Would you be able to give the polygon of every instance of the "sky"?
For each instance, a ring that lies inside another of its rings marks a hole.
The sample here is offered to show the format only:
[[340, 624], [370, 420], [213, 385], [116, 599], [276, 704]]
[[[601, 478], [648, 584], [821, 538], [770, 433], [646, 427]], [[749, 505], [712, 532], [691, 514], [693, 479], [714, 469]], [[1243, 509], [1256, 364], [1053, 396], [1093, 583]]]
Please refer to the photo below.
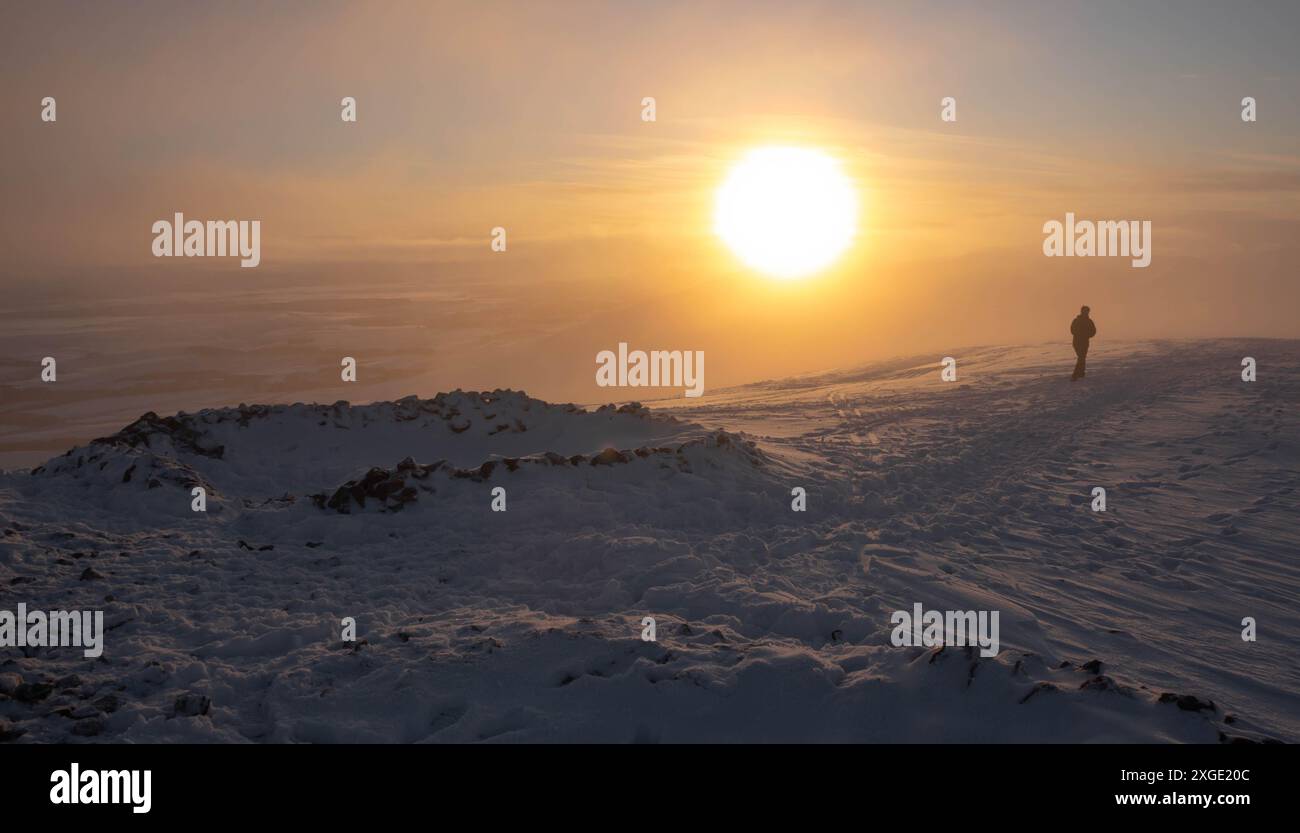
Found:
[[[1296, 259], [1300, 228], [1300, 7], [1293, 3], [686, 3], [628, 0], [602, 3], [44, 3], [7, 6], [0, 34], [0, 251], [0, 317], [12, 323], [0, 360], [7, 386], [46, 350], [75, 349], [98, 360], [101, 385], [124, 364], [177, 376], [219, 352], [241, 382], [148, 388], [166, 404], [226, 397], [365, 399], [449, 389], [515, 387], [552, 400], [593, 402], [608, 394], [593, 386], [594, 355], [623, 341], [648, 349], [705, 350], [711, 387], [962, 346], [1061, 340], [1078, 305], [1090, 304], [1102, 338], [1299, 337]], [[861, 197], [856, 242], [834, 266], [801, 281], [777, 282], [745, 266], [712, 232], [713, 195], [732, 164], [754, 147], [792, 144], [820, 149], [839, 161]], [[234, 260], [154, 258], [151, 225], [180, 211], [192, 219], [260, 219], [262, 265], [242, 270]], [[1042, 225], [1071, 211], [1081, 218], [1151, 220], [1152, 265], [1133, 270], [1124, 259], [1044, 258]], [[338, 356], [372, 350], [365, 384], [348, 396], [337, 380]], [[490, 230], [507, 228], [508, 251], [491, 251]], [[357, 122], [339, 119], [343, 96], [357, 99]], [[1258, 121], [1241, 121], [1243, 96], [1258, 100]], [[43, 97], [56, 97], [57, 122], [40, 121]], [[940, 120], [940, 99], [956, 98], [957, 121]], [[642, 97], [656, 97], [657, 121], [641, 121]]]

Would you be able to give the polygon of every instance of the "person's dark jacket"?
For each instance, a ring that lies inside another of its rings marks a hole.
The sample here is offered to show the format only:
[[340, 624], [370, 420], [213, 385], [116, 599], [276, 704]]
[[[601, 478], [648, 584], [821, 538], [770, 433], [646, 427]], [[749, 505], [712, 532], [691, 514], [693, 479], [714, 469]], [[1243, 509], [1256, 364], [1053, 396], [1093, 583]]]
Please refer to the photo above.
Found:
[[1073, 319], [1070, 328], [1074, 343], [1081, 346], [1086, 346], [1091, 338], [1096, 335], [1096, 328], [1095, 324], [1091, 318], [1080, 314]]

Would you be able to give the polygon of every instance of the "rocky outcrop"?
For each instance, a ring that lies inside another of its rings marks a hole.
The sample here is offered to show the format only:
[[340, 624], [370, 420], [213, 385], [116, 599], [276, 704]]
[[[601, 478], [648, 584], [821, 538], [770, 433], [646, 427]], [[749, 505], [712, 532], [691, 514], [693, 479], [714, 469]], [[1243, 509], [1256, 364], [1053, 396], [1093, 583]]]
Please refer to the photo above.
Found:
[[651, 464], [687, 473], [693, 472], [692, 457], [715, 455], [736, 456], [745, 465], [762, 466], [768, 459], [755, 443], [724, 431], [718, 431], [706, 437], [685, 442], [673, 447], [641, 447], [629, 450], [606, 448], [595, 454], [566, 456], [551, 452], [527, 456], [489, 460], [476, 467], [459, 468], [442, 461], [423, 465], [408, 457], [392, 468], [372, 467], [363, 475], [325, 492], [315, 493], [310, 496], [316, 506], [343, 514], [369, 509], [385, 512], [396, 512], [415, 502], [421, 493], [436, 494], [438, 481], [449, 484], [459, 480], [484, 483], [496, 476], [506, 476], [526, 469], [541, 470], [553, 469], [572, 470], [584, 467], [613, 467]]

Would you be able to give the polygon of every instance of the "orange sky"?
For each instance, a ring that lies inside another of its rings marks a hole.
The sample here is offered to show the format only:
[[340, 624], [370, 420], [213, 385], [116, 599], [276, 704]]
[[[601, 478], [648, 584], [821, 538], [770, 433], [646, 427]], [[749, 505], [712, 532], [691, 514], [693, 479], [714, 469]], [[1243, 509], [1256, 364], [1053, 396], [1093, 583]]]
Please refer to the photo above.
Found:
[[[992, 5], [816, 3], [581, 3], [420, 3], [404, 4], [37, 6], [8, 11], [2, 64], [5, 122], [0, 284], [12, 302], [312, 286], [328, 287], [393, 287], [395, 293], [454, 287], [447, 311], [469, 321], [484, 298], [514, 300], [510, 314], [481, 321], [428, 385], [513, 384], [555, 398], [591, 399], [589, 356], [624, 340], [648, 348], [707, 350], [711, 387], [919, 351], [1060, 338], [1078, 305], [1090, 303], [1103, 337], [1298, 336], [1296, 258], [1300, 227], [1300, 68], [1293, 48], [1296, 8], [1283, 4], [1227, 9], [1189, 4]], [[859, 189], [862, 207], [857, 245], [826, 273], [786, 285], [746, 270], [711, 234], [712, 197], [729, 164], [753, 146], [794, 143], [819, 147], [839, 159]], [[180, 210], [190, 218], [261, 219], [262, 266], [152, 258], [150, 226]], [[1070, 211], [1082, 218], [1152, 220], [1154, 260], [1144, 271], [1112, 259], [1045, 259], [1041, 225]], [[58, 123], [38, 121], [42, 96], [58, 98]], [[1259, 122], [1240, 122], [1241, 96], [1259, 99]], [[358, 123], [340, 122], [339, 99], [357, 97]], [[489, 230], [507, 227], [509, 252], [490, 252]], [[957, 98], [958, 122], [940, 122], [939, 99]], [[655, 95], [659, 120], [642, 123], [640, 100]]]

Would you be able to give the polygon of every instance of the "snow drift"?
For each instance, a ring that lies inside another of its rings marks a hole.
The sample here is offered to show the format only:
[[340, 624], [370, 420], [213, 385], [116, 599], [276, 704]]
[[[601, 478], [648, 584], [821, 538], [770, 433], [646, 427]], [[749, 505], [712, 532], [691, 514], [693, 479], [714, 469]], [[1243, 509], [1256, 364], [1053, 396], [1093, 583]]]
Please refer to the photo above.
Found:
[[[141, 419], [31, 470], [0, 474], [0, 608], [103, 609], [107, 634], [99, 660], [69, 648], [0, 648], [0, 741], [113, 741], [1172, 741], [1300, 740], [1294, 643], [1300, 636], [1297, 506], [1300, 344], [1219, 342], [1109, 346], [1091, 356], [1088, 380], [1070, 387], [1068, 347], [989, 348], [959, 354], [959, 382], [944, 384], [931, 357], [711, 392], [702, 402], [575, 408], [508, 391], [461, 392], [368, 405], [255, 405]], [[912, 607], [1000, 610], [1002, 653], [987, 659], [966, 648], [894, 648], [890, 612]], [[1260, 381], [1243, 384], [1233, 371], [1243, 354], [1260, 360]], [[1089, 510], [1094, 485], [1108, 488], [1108, 511]], [[192, 488], [206, 489], [208, 512], [190, 512]], [[1259, 640], [1242, 642], [1240, 621], [1257, 619]], [[657, 641], [641, 640], [645, 616], [656, 618]], [[356, 619], [357, 641], [341, 640], [343, 618]], [[806, 490], [807, 512], [791, 511], [794, 488]], [[495, 488], [505, 489], [506, 512], [492, 511]]]

